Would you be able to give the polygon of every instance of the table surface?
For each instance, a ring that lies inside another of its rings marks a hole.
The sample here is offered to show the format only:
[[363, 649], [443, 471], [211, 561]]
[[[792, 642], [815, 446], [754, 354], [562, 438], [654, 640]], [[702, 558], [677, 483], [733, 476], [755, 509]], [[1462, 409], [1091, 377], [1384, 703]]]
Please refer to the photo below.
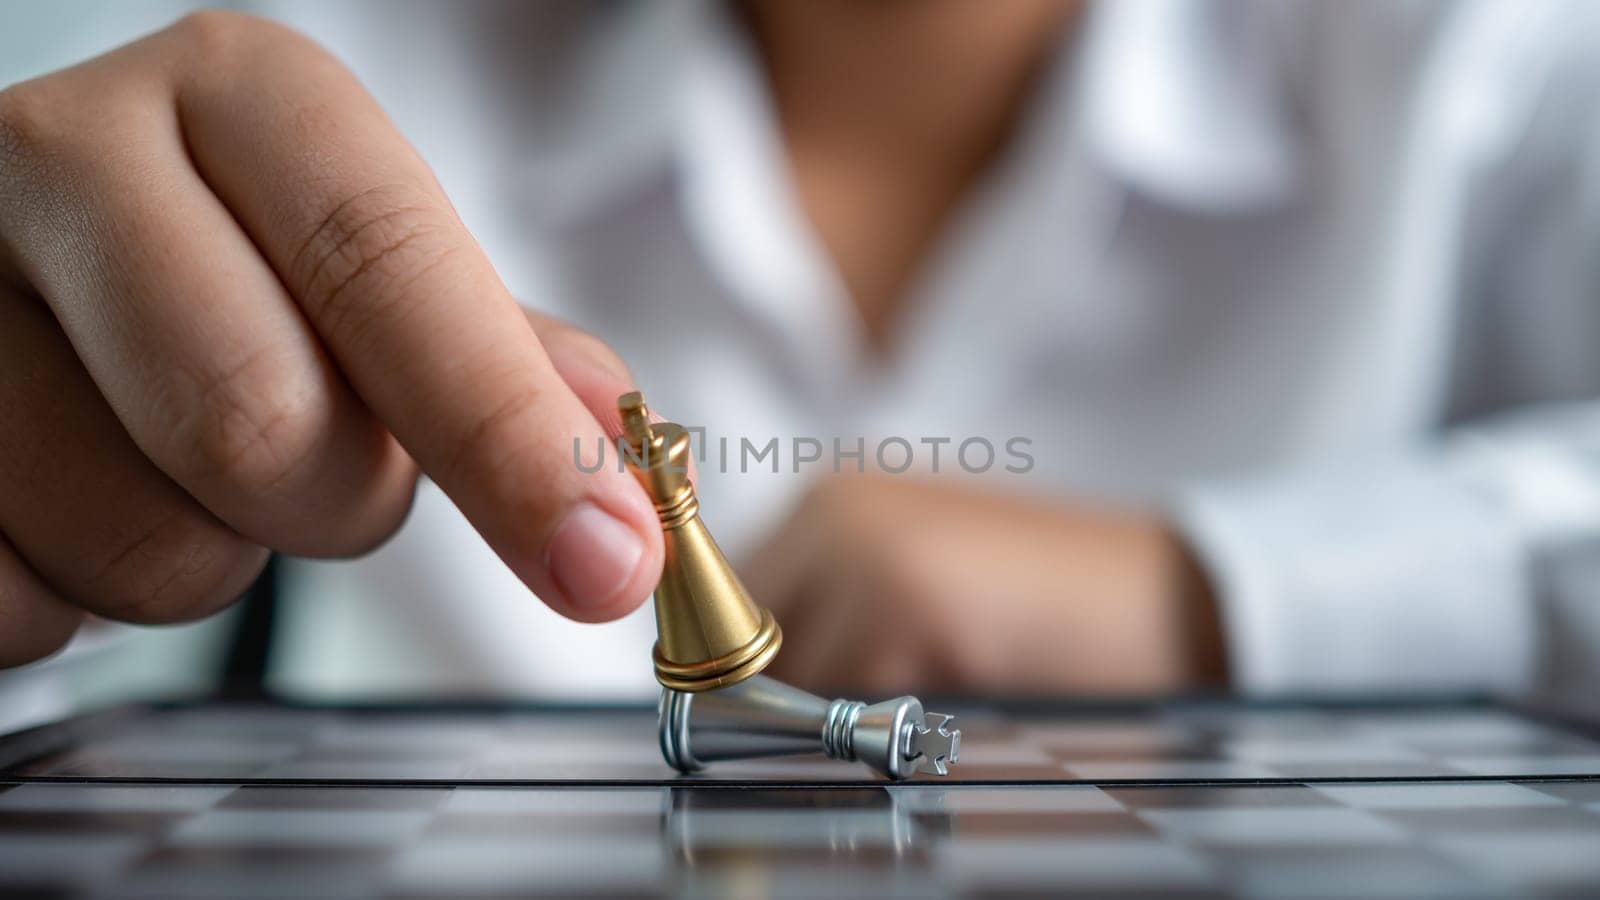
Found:
[[887, 785], [862, 767], [809, 758], [728, 763], [694, 778], [675, 777], [657, 757], [652, 709], [311, 709], [255, 704], [124, 709], [0, 739], [0, 896], [181, 897], [716, 896], [1005, 896], [1362, 897], [1592, 896], [1600, 892], [1600, 743], [1589, 732], [1489, 703], [1179, 704], [1116, 707], [958, 705], [963, 754], [951, 777]]

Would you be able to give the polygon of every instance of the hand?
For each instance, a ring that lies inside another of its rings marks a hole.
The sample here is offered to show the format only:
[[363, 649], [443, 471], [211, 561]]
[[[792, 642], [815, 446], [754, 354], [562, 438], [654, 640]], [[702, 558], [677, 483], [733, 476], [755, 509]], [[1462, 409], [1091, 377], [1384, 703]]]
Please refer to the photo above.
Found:
[[175, 621], [208, 614], [234, 599], [260, 569], [269, 548], [305, 556], [354, 555], [378, 544], [402, 523], [420, 467], [448, 493], [509, 566], [549, 605], [576, 620], [599, 621], [621, 616], [644, 599], [659, 578], [662, 542], [653, 508], [633, 480], [609, 466], [587, 476], [573, 463], [573, 440], [619, 430], [614, 399], [632, 386], [626, 369], [602, 343], [554, 320], [519, 309], [421, 161], [350, 74], [307, 39], [266, 21], [214, 11], [197, 15], [97, 60], [0, 92], [0, 666], [26, 662], [60, 647], [87, 611], [132, 622]]
[[751, 594], [777, 614], [785, 640], [771, 673], [816, 689], [846, 688], [881, 695], [912, 691], [1129, 693], [1191, 689], [1223, 680], [1221, 641], [1204, 580], [1171, 530], [1152, 518], [1010, 497], [971, 486], [901, 475], [832, 476], [820, 484], [745, 569]]

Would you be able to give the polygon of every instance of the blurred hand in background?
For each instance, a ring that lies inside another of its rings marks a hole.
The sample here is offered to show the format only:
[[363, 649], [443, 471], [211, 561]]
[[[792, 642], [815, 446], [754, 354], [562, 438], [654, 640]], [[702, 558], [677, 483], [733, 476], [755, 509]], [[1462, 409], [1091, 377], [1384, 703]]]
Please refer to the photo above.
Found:
[[860, 688], [876, 693], [955, 690], [1018, 694], [1081, 691], [1104, 694], [1157, 693], [1223, 686], [1225, 671], [1220, 626], [1206, 582], [1179, 538], [1157, 517], [1013, 496], [960, 483], [881, 474], [824, 477], [791, 518], [745, 568], [753, 595], [770, 605], [784, 626], [785, 644], [773, 671], [810, 688]]

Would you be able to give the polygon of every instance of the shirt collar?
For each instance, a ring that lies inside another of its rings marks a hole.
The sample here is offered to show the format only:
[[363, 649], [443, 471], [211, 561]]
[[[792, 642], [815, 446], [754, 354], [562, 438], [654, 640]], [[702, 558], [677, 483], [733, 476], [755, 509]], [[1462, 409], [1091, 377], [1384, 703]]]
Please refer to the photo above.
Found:
[[710, 6], [706, 0], [677, 2], [626, 4], [593, 12], [591, 27], [575, 31], [571, 39], [579, 43], [554, 92], [564, 99], [551, 108], [535, 110], [524, 138], [525, 185], [536, 202], [530, 206], [539, 218], [558, 224], [585, 219], [674, 168], [674, 133], [693, 71], [689, 63], [705, 43]]
[[1132, 188], [1176, 206], [1210, 212], [1240, 211], [1282, 199], [1295, 185], [1300, 173], [1298, 149], [1279, 54], [1283, 50], [1270, 15], [1246, 15], [1243, 5], [1225, 0], [1121, 0], [1098, 3], [1088, 13], [1077, 66], [1060, 67], [1079, 80], [1076, 89], [1081, 134], [1102, 167]]
[[[1052, 78], [1072, 78], [1075, 83], [1051, 92], [1073, 106], [1073, 126], [1060, 130], [1064, 139], [1084, 141], [1100, 168], [1131, 189], [1174, 206], [1212, 213], [1243, 211], [1278, 201], [1292, 191], [1301, 176], [1300, 146], [1283, 74], [1282, 44], [1271, 15], [1252, 14], [1228, 0], [1120, 0], [1091, 5], [1071, 64], [1054, 66]], [[693, 58], [727, 39], [726, 24], [711, 2], [642, 4], [617, 10], [592, 36], [571, 76], [569, 112], [555, 128], [559, 140], [540, 139], [530, 164], [545, 216], [579, 216], [625, 193], [647, 176], [665, 173], [682, 163], [681, 117], [707, 67], [694, 65]]]

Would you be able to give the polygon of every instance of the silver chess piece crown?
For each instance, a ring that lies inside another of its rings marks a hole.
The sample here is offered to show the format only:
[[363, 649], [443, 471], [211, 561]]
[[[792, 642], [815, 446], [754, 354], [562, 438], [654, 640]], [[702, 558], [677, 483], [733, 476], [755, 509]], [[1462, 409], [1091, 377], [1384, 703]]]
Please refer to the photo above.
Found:
[[925, 712], [919, 699], [908, 696], [869, 705], [861, 701], [823, 699], [761, 674], [729, 687], [695, 693], [664, 689], [659, 708], [659, 738], [666, 763], [687, 774], [720, 760], [821, 753], [831, 759], [862, 762], [893, 780], [905, 779], [919, 772], [943, 776], [958, 757], [961, 731], [950, 729], [953, 716]]

